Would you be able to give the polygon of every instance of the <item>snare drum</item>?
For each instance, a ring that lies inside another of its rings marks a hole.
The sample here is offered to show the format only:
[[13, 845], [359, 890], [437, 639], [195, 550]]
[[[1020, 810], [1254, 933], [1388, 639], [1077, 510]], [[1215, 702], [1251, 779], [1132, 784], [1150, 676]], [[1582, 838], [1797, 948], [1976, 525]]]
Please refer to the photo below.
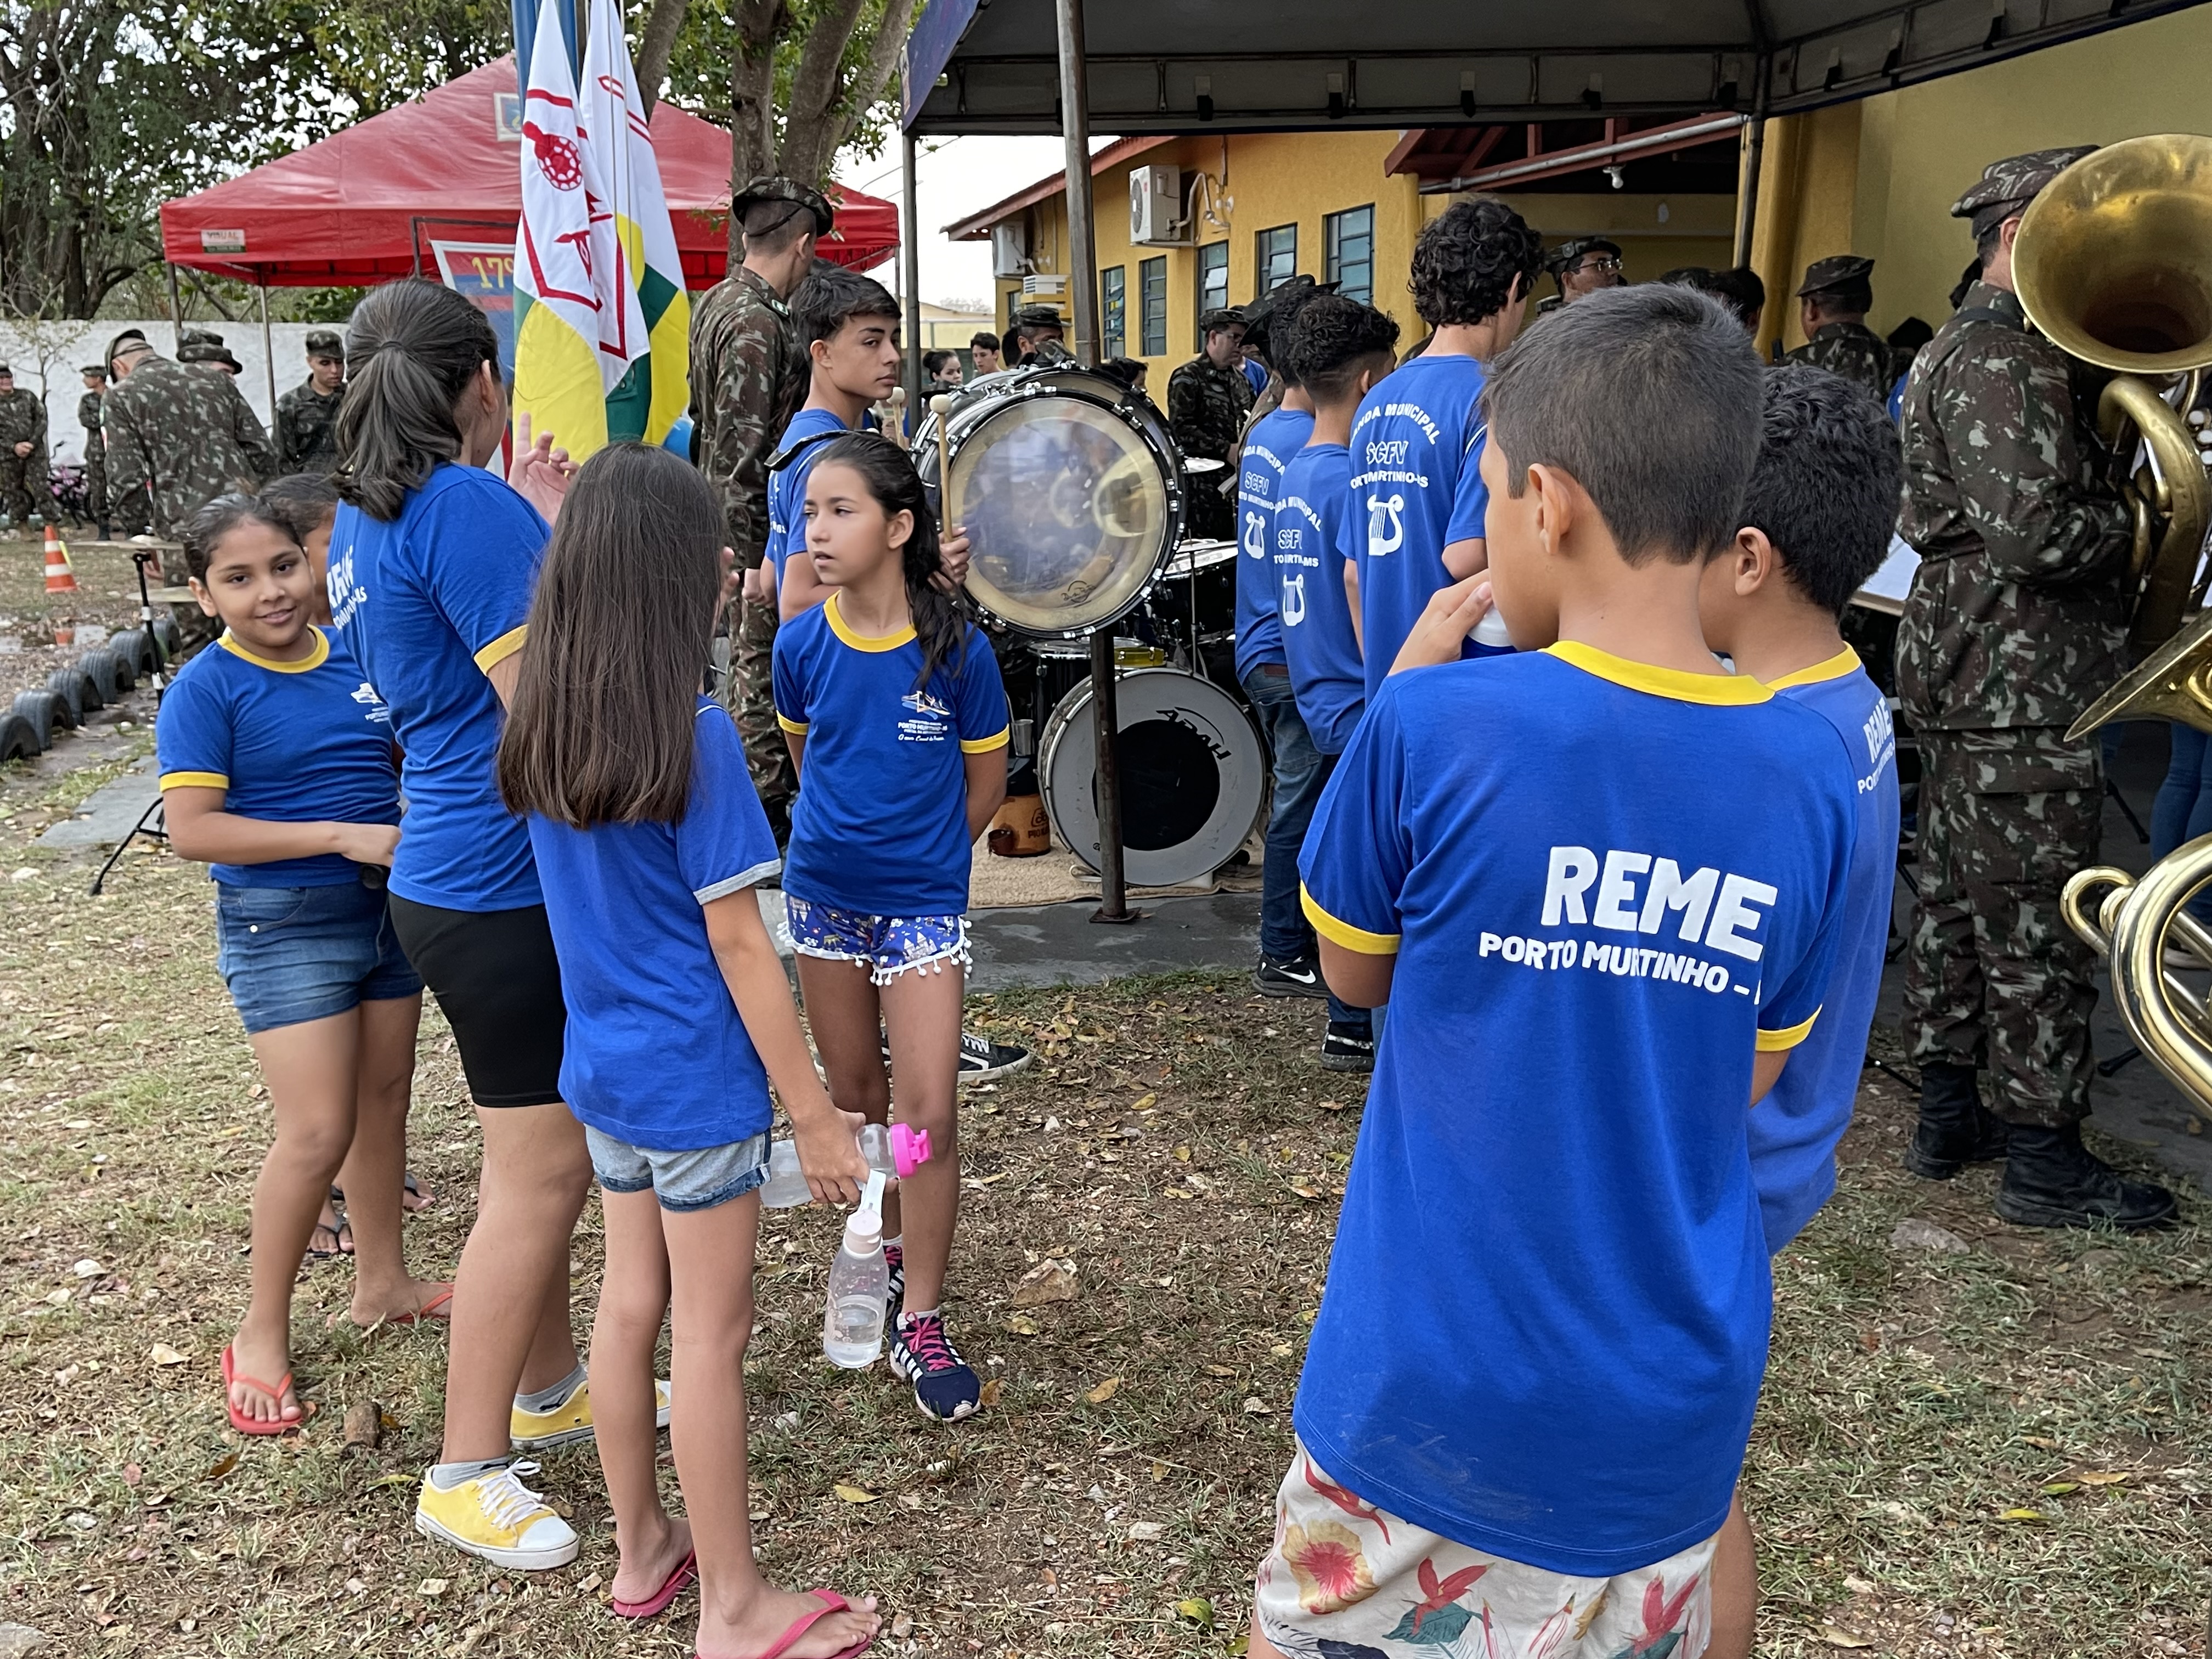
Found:
[[[1080, 638], [1109, 626], [1142, 604], [1177, 542], [1185, 511], [1182, 457], [1161, 416], [1149, 401], [1109, 377], [1068, 365], [1047, 365], [987, 377], [955, 396], [941, 422], [933, 413], [916, 438], [915, 452], [924, 483], [939, 495], [942, 521], [964, 525], [972, 544], [967, 590], [990, 616], [1031, 640]], [[939, 479], [939, 424], [944, 428], [947, 477]]]
[[[1212, 681], [1171, 668], [1148, 668], [1117, 676], [1115, 690], [1125, 872], [1131, 884], [1166, 887], [1206, 876], [1231, 860], [1256, 826], [1265, 797], [1267, 768], [1260, 738], [1239, 704]], [[1091, 686], [1086, 680], [1067, 691], [1047, 725], [1038, 749], [1038, 769], [1046, 811], [1061, 840], [1091, 868], [1099, 868], [1099, 827], [1096, 789], [1096, 720]]]

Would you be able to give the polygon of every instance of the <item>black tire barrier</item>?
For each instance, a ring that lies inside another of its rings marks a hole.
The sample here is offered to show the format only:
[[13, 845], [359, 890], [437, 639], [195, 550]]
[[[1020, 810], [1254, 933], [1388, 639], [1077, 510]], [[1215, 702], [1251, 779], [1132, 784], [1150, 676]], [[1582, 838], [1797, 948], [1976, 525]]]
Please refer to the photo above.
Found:
[[90, 677], [99, 691], [103, 703], [115, 703], [135, 684], [135, 676], [130, 673], [122, 659], [112, 652], [104, 647], [89, 653], [79, 659], [77, 665]]
[[114, 639], [109, 645], [131, 665], [137, 678], [150, 678], [161, 666], [161, 654], [143, 626]]
[[32, 758], [40, 752], [36, 733], [28, 720], [12, 710], [0, 716], [0, 764]]
[[82, 659], [61, 672], [71, 677], [78, 689], [80, 708], [88, 713], [106, 707], [111, 698], [107, 690], [100, 679], [92, 672], [87, 659]]
[[58, 724], [58, 706], [60, 701], [53, 691], [40, 689], [23, 691], [14, 699], [13, 712], [23, 717], [33, 727], [42, 752], [53, 746]]
[[86, 706], [83, 700], [83, 677], [73, 667], [54, 670], [48, 678], [45, 687], [57, 696], [56, 722], [64, 729], [74, 729], [82, 725]]
[[119, 693], [127, 693], [135, 688], [138, 676], [136, 654], [127, 638], [113, 637], [101, 647], [101, 653], [115, 663], [115, 684]]
[[162, 652], [165, 662], [175, 660], [181, 648], [182, 630], [173, 615], [164, 611], [155, 617], [153, 627]]

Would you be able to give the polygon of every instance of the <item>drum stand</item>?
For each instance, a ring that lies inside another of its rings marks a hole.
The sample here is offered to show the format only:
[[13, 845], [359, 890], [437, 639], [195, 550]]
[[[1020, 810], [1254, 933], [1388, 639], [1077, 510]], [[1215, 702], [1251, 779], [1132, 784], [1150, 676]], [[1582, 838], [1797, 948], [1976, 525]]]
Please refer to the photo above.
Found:
[[1115, 689], [1115, 628], [1109, 623], [1090, 636], [1089, 646], [1097, 748], [1095, 785], [1099, 819], [1101, 905], [1090, 920], [1094, 923], [1123, 925], [1140, 921], [1142, 913], [1130, 910], [1127, 902], [1121, 793], [1117, 745], [1118, 718]]

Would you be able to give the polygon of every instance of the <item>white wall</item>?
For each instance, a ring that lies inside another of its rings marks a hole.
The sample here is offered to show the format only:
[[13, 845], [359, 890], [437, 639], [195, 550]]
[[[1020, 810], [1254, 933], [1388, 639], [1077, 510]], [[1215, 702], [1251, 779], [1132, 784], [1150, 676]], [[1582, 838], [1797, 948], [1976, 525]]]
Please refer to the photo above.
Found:
[[[79, 459], [84, 453], [84, 433], [76, 416], [83, 386], [78, 370], [82, 365], [100, 362], [108, 343], [117, 334], [136, 325], [161, 354], [173, 356], [177, 333], [167, 319], [116, 319], [94, 322], [62, 321], [21, 325], [0, 319], [0, 361], [13, 368], [16, 385], [40, 393], [48, 407], [50, 451], [58, 459]], [[220, 334], [227, 349], [243, 366], [238, 386], [266, 428], [274, 422], [258, 320], [232, 322], [217, 320], [189, 322], [187, 327]], [[305, 336], [318, 329], [338, 326], [326, 324], [272, 323], [270, 330], [278, 396], [306, 379]], [[45, 357], [45, 384], [40, 378], [40, 356]]]

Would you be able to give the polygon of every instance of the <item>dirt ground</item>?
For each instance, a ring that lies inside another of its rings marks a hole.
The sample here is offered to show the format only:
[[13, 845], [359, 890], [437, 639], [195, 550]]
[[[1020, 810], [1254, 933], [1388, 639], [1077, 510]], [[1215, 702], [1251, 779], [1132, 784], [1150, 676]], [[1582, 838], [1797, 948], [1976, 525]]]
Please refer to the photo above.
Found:
[[[56, 594], [46, 591], [43, 537], [20, 532], [0, 536], [0, 708], [4, 708], [20, 691], [44, 684], [49, 673], [82, 655], [86, 640], [95, 632], [102, 638], [139, 624], [136, 569], [127, 544], [68, 542], [77, 592]], [[57, 629], [70, 637], [58, 642]]]
[[[926, 1423], [884, 1370], [842, 1374], [818, 1357], [818, 1310], [834, 1219], [806, 1211], [770, 1216], [758, 1252], [759, 1331], [749, 1359], [761, 1559], [783, 1582], [873, 1590], [892, 1620], [879, 1652], [935, 1656], [1198, 1656], [1236, 1651], [1289, 1439], [1288, 1411], [1361, 1112], [1362, 1089], [1313, 1066], [1319, 1005], [1261, 1002], [1236, 975], [1197, 975], [974, 1000], [977, 1025], [1041, 1047], [1036, 1070], [966, 1097], [966, 1207], [948, 1310], [990, 1390], [988, 1411], [954, 1429]], [[131, 856], [102, 899], [84, 896], [89, 867], [28, 848], [29, 834], [104, 774], [19, 784], [0, 830], [0, 1613], [74, 1656], [684, 1654], [693, 1601], [638, 1629], [604, 1607], [614, 1551], [589, 1446], [550, 1455], [539, 1480], [584, 1534], [575, 1565], [538, 1577], [501, 1573], [429, 1546], [409, 1527], [416, 1480], [435, 1447], [445, 1356], [440, 1332], [327, 1333], [348, 1287], [342, 1263], [306, 1273], [296, 1304], [299, 1375], [316, 1413], [301, 1436], [244, 1443], [225, 1427], [216, 1360], [244, 1304], [248, 1188], [269, 1125], [248, 1050], [216, 975], [204, 878], [159, 851]], [[1760, 1653], [1988, 1656], [2204, 1654], [2212, 1437], [2206, 1426], [2212, 1247], [2193, 1198], [2184, 1225], [2149, 1239], [2023, 1234], [1990, 1216], [1988, 1171], [1933, 1188], [1898, 1170], [1909, 1091], [1871, 1066], [1836, 1200], [1778, 1265], [1777, 1340], [1747, 1480], [1766, 1575]], [[417, 1270], [449, 1270], [467, 1224], [477, 1144], [447, 1033], [432, 1016], [421, 1049], [410, 1162], [440, 1200], [408, 1224]], [[588, 1321], [600, 1243], [592, 1206], [574, 1249], [576, 1318]], [[1956, 1251], [1892, 1243], [1909, 1218], [1948, 1229]], [[342, 1425], [373, 1401], [380, 1443], [348, 1447]]]

